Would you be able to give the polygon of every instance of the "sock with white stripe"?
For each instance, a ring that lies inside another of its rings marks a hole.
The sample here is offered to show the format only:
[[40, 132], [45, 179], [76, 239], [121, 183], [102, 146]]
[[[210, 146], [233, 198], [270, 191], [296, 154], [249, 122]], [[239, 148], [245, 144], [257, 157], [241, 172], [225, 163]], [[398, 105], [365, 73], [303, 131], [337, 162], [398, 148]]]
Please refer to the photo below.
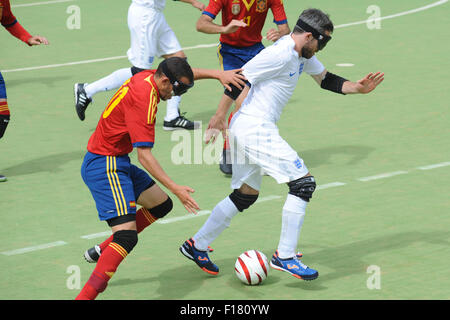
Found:
[[195, 247], [199, 250], [206, 251], [209, 245], [229, 226], [232, 219], [239, 211], [229, 197], [227, 197], [217, 204], [210, 215], [207, 220], [197, 233], [193, 237], [195, 243]]
[[166, 114], [164, 118], [165, 121], [169, 121], [173, 120], [179, 116], [179, 105], [181, 101], [181, 96], [173, 96], [172, 98], [167, 101], [167, 107]]
[[282, 225], [280, 239], [278, 247], [278, 251], [279, 257], [283, 259], [290, 258], [294, 257], [296, 255], [297, 245], [301, 229], [303, 224], [307, 202], [293, 195], [288, 194], [286, 201], [283, 207], [282, 214]]
[[131, 68], [124, 68], [118, 70], [107, 76], [92, 83], [88, 84], [84, 87], [86, 94], [89, 98], [101, 91], [107, 91], [119, 88], [124, 82], [132, 76]]

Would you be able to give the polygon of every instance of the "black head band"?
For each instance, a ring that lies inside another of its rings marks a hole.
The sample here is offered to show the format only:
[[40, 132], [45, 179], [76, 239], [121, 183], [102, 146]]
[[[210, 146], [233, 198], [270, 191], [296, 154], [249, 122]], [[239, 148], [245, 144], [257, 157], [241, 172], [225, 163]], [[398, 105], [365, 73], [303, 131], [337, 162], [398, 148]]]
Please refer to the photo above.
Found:
[[306, 32], [310, 32], [312, 34], [314, 38], [318, 40], [318, 49], [319, 51], [323, 49], [326, 45], [332, 38], [331, 36], [328, 36], [321, 33], [299, 18], [296, 24], [296, 25], [304, 31]]
[[193, 82], [190, 84], [186, 84], [176, 79], [176, 78], [168, 68], [166, 60], [164, 60], [161, 64], [162, 72], [166, 75], [173, 87], [173, 89], [174, 95], [179, 96], [187, 92], [187, 90], [193, 87], [194, 83]]

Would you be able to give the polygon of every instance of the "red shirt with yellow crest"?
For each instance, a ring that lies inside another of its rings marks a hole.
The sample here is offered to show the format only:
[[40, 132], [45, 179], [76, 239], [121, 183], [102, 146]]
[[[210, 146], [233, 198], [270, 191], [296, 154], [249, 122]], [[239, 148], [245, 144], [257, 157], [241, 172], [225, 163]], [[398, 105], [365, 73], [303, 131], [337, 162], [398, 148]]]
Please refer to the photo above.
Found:
[[129, 154], [133, 149], [133, 147], [153, 147], [155, 136], [155, 124], [157, 109], [157, 105], [160, 100], [158, 89], [154, 80], [154, 74], [157, 70], [146, 70], [139, 73], [132, 77], [123, 84], [114, 95], [105, 109], [99, 121], [96, 129], [89, 140], [87, 148], [89, 152], [101, 155], [112, 156], [117, 156]]
[[222, 25], [227, 25], [233, 20], [242, 20], [248, 25], [245, 28], [241, 27], [236, 32], [229, 34], [221, 34], [220, 38], [220, 42], [239, 47], [247, 47], [259, 43], [262, 39], [261, 32], [263, 28], [269, 8], [272, 10], [275, 24], [287, 24], [287, 19], [283, 4], [283, 0], [210, 0], [209, 4], [203, 13], [215, 19], [219, 12], [222, 11]]

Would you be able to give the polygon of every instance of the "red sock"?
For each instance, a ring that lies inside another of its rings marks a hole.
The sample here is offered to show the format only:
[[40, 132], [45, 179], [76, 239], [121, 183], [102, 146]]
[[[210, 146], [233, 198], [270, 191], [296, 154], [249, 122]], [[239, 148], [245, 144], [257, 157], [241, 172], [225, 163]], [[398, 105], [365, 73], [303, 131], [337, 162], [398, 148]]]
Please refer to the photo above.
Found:
[[128, 253], [124, 248], [115, 242], [111, 242], [104, 251], [101, 255], [96, 265], [96, 266], [89, 279], [79, 294], [76, 298], [76, 300], [94, 300], [97, 296], [97, 295], [105, 290], [110, 279], [116, 271], [119, 265], [126, 257]]
[[[142, 208], [137, 211], [136, 214], [136, 222], [137, 232], [139, 233], [147, 227], [157, 220], [148, 210], [148, 209], [142, 207]], [[101, 252], [103, 252], [111, 242], [113, 238], [113, 235], [112, 235], [102, 243], [99, 245], [101, 250]]]
[[[224, 141], [224, 145], [223, 149], [226, 150], [228, 150], [230, 147], [228, 139], [228, 137], [227, 135]], [[229, 125], [233, 116], [233, 112], [231, 112], [228, 119], [228, 128], [229, 126]]]
[[9, 110], [7, 101], [1, 101], [0, 104], [0, 115], [10, 115], [10, 111]]

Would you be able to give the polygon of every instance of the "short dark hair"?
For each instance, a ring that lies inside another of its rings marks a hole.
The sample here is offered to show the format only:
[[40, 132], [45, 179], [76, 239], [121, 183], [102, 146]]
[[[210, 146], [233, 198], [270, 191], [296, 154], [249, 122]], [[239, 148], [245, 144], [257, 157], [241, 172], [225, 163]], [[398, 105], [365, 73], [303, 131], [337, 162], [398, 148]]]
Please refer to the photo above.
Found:
[[[334, 30], [334, 25], [330, 19], [329, 15], [318, 9], [309, 8], [311, 9], [304, 10], [299, 17], [299, 20], [301, 20], [322, 34], [326, 34], [325, 31], [332, 33]], [[301, 33], [306, 32], [296, 25], [293, 31], [295, 33]]]
[[[194, 79], [193, 71], [188, 63], [186, 58], [175, 57], [171, 57], [164, 60], [169, 70], [172, 74], [177, 80], [180, 80], [180, 78], [184, 77], [188, 78], [189, 82], [189, 83], [193, 83]], [[163, 75], [164, 73], [162, 70], [161, 62], [158, 67], [155, 73], [159, 76]]]

